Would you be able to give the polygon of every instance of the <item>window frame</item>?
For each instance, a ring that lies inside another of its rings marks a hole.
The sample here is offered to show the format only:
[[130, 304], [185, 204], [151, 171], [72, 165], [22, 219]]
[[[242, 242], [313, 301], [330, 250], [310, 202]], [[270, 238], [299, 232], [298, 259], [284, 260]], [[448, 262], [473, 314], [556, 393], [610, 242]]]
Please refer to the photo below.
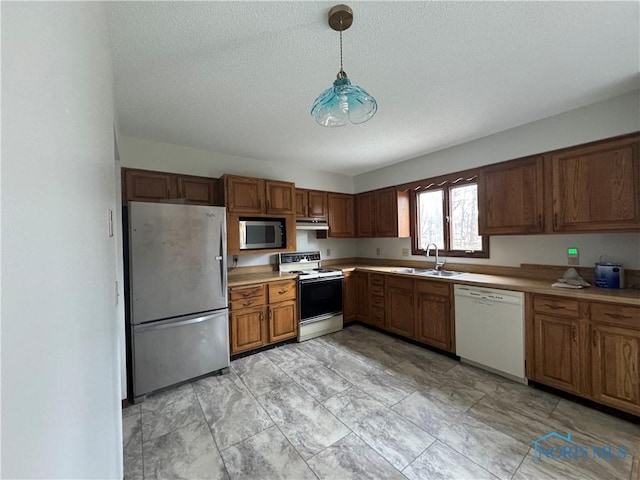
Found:
[[[450, 192], [451, 188], [463, 185], [472, 184], [478, 185], [478, 170], [475, 169], [423, 180], [402, 186], [410, 191], [410, 226], [412, 255], [425, 255], [424, 249], [419, 248], [417, 195], [421, 192], [443, 190], [443, 229], [445, 249], [439, 251], [439, 255], [449, 257], [472, 258], [490, 258], [489, 245], [489, 236], [481, 234], [482, 242], [482, 250], [476, 251], [450, 250], [451, 240], [449, 221], [451, 206]], [[430, 251], [429, 256], [435, 256], [435, 251]]]

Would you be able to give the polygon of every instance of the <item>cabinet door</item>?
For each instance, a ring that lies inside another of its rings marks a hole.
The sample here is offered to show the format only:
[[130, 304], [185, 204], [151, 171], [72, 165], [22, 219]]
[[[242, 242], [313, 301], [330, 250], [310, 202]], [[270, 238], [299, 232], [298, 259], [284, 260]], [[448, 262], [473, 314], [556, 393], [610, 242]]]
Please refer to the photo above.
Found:
[[311, 218], [323, 219], [327, 218], [327, 192], [309, 190], [307, 193], [307, 216]]
[[246, 177], [232, 176], [225, 176], [225, 196], [227, 209], [231, 213], [262, 213], [265, 205], [264, 200], [264, 182], [262, 179]]
[[356, 233], [358, 237], [372, 238], [375, 237], [375, 215], [374, 208], [375, 196], [373, 192], [367, 192], [355, 196], [356, 206], [355, 214], [356, 212]]
[[449, 297], [434, 295], [423, 293], [416, 293], [416, 339], [422, 342], [447, 351], [451, 351], [451, 332], [450, 301]]
[[298, 323], [296, 305], [296, 300], [292, 300], [273, 304], [268, 306], [269, 314], [269, 343], [277, 342], [296, 337], [298, 333]]
[[266, 335], [265, 320], [266, 322], [265, 308], [257, 308], [253, 309], [245, 309], [230, 312], [231, 346], [231, 353], [234, 354], [258, 348], [266, 344]]
[[269, 180], [265, 180], [266, 194], [266, 214], [294, 214], [296, 209], [296, 196], [294, 183]]
[[177, 198], [185, 198], [190, 204], [209, 205], [216, 205], [216, 180], [211, 178], [187, 176], [177, 176]]
[[393, 332], [413, 339], [415, 330], [414, 321], [414, 309], [413, 305], [414, 299], [414, 295], [413, 291], [391, 287], [386, 289], [385, 308], [385, 315], [386, 329]]
[[343, 282], [343, 323], [351, 322], [357, 319], [357, 285], [356, 287], [357, 279], [357, 275], [353, 273], [345, 274]]
[[530, 158], [502, 163], [482, 168], [478, 176], [479, 234], [484, 235], [540, 233], [544, 231], [543, 212], [543, 159], [540, 155]]
[[328, 220], [329, 228], [328, 237], [351, 238], [355, 236], [354, 219], [354, 201], [352, 195], [344, 194], [340, 194], [328, 193]]
[[629, 329], [605, 325], [594, 324], [591, 331], [593, 348], [592, 363], [592, 391], [594, 400], [640, 415], [640, 330]]
[[640, 229], [640, 179], [639, 136], [621, 140], [604, 142], [587, 147], [573, 149], [551, 155], [551, 177], [553, 200], [553, 231], [627, 231]]
[[357, 311], [357, 316], [359, 320], [367, 322], [369, 317], [369, 298], [368, 277], [367, 273], [357, 272], [355, 273], [356, 283]]
[[395, 188], [390, 188], [381, 190], [375, 192], [375, 233], [376, 237], [398, 237], [398, 203], [397, 194]]
[[139, 170], [124, 169], [124, 184], [123, 191], [124, 195], [123, 202], [134, 201], [156, 202], [175, 197], [174, 175], [167, 173]]
[[535, 380], [574, 393], [578, 392], [580, 364], [578, 333], [578, 321], [574, 319], [563, 318], [537, 314], [534, 318], [535, 340]]
[[308, 200], [308, 191], [301, 189], [295, 189], [295, 212], [297, 218], [307, 218]]

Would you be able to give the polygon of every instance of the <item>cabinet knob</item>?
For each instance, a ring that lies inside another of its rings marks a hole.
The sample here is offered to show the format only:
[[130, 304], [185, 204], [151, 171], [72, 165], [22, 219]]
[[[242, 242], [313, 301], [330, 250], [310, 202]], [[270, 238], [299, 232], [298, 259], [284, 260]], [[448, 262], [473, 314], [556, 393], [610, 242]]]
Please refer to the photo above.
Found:
[[277, 292], [281, 295], [282, 295], [286, 294], [288, 291], [288, 289], [282, 289]]
[[577, 327], [574, 325], [572, 329], [573, 337], [574, 344], [576, 341], [577, 343]]
[[269, 309], [269, 320], [272, 320], [273, 314], [273, 310], [271, 309]]

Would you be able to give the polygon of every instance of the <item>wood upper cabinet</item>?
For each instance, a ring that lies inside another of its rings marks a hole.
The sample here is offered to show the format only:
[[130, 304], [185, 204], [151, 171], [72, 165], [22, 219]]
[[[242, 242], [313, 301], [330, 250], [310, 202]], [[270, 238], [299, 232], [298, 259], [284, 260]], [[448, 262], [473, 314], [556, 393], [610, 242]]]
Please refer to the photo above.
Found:
[[298, 333], [298, 323], [296, 305], [296, 300], [290, 300], [274, 304], [270, 304], [268, 308], [269, 314], [269, 343], [277, 342], [296, 337]]
[[327, 219], [327, 192], [313, 190], [299, 189], [295, 189], [296, 201], [296, 217], [300, 218]]
[[225, 203], [229, 213], [250, 214], [256, 214], [291, 215], [295, 214], [295, 188], [294, 183], [230, 175], [223, 175]]
[[535, 352], [535, 372], [536, 380], [567, 391], [578, 393], [579, 389], [580, 361], [578, 331], [578, 319], [555, 317], [537, 313], [534, 318]]
[[544, 197], [543, 178], [544, 172], [542, 155], [482, 167], [478, 175], [478, 219], [480, 235], [493, 235], [542, 233], [544, 229]]
[[186, 204], [211, 205], [218, 205], [217, 190], [218, 180], [214, 178], [184, 175], [161, 172], [123, 168], [123, 204], [130, 201], [159, 202], [174, 199], [184, 199]]
[[632, 135], [620, 139], [608, 140], [586, 146], [568, 149], [549, 155], [552, 202], [552, 228], [554, 232], [625, 231], [640, 230], [640, 135]]
[[367, 192], [355, 195], [355, 200], [356, 204], [355, 209], [355, 217], [356, 233], [358, 237], [371, 238], [375, 237], [375, 196], [374, 192]]
[[293, 183], [280, 181], [268, 180], [264, 180], [266, 200], [266, 206], [265, 213], [270, 214], [284, 214], [294, 214], [296, 205], [295, 200], [295, 187]]
[[123, 169], [123, 191], [124, 195], [123, 202], [125, 205], [127, 201], [137, 201], [156, 202], [172, 198], [175, 198], [175, 191], [173, 175], [168, 173], [128, 169]]
[[303, 189], [295, 189], [295, 210], [296, 218], [306, 218], [308, 205], [308, 191]]
[[265, 200], [264, 179], [226, 175], [224, 177], [225, 204], [230, 213], [249, 213], [258, 214], [263, 213], [265, 206]]
[[209, 205], [214, 205], [217, 203], [216, 188], [217, 180], [212, 178], [188, 176], [176, 176], [177, 186], [177, 197], [186, 199], [188, 203], [192, 204]]
[[416, 324], [415, 339], [421, 342], [428, 344], [446, 351], [453, 351], [451, 326], [452, 322], [451, 307], [450, 289], [448, 284], [425, 281], [420, 281], [416, 283], [416, 297], [415, 318]]
[[354, 217], [354, 196], [348, 194], [328, 193], [327, 197], [328, 209], [328, 223], [329, 227], [328, 236], [340, 238], [351, 238], [355, 236]]
[[386, 189], [375, 191], [375, 237], [409, 237], [410, 233], [409, 228], [409, 193], [405, 192], [397, 191], [394, 186]]
[[406, 237], [410, 236], [409, 227], [409, 193], [397, 191], [394, 187], [384, 189], [356, 195], [356, 232], [358, 237], [372, 238], [377, 237]]

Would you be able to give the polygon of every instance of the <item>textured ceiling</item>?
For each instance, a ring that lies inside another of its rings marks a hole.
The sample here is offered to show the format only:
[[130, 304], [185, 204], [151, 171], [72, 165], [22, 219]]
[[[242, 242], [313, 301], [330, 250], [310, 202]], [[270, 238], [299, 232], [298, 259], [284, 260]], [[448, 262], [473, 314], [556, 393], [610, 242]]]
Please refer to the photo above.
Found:
[[326, 23], [327, 12], [336, 2], [109, 2], [115, 81], [116, 107], [121, 134], [258, 159], [296, 163], [310, 168], [354, 175], [497, 132], [640, 88], [640, 3], [632, 2], [353, 2], [354, 24], [344, 35], [344, 67], [353, 83], [365, 88], [378, 100], [378, 114], [366, 124], [331, 129], [318, 126], [309, 113], [313, 100], [332, 83], [339, 68], [339, 36]]

